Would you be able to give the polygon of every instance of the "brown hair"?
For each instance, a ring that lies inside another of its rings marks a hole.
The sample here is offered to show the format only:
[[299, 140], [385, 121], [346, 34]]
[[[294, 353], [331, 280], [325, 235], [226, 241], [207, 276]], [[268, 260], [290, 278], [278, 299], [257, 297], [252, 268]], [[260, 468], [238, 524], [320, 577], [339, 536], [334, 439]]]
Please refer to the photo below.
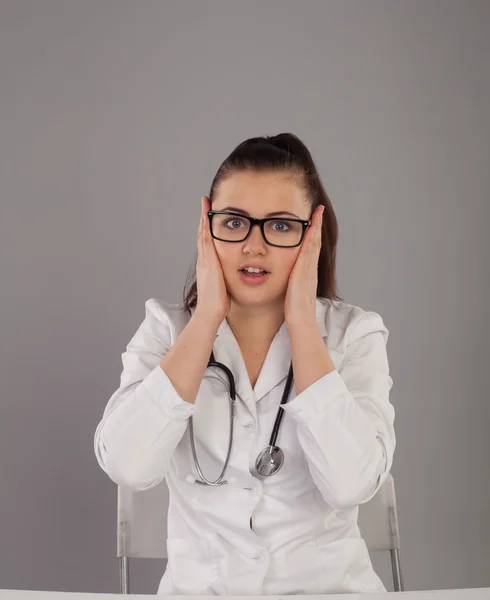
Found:
[[[220, 182], [235, 172], [246, 171], [267, 172], [265, 171], [289, 172], [296, 175], [300, 175], [313, 211], [319, 204], [324, 206], [322, 229], [322, 242], [318, 265], [318, 274], [317, 297], [323, 297], [332, 300], [342, 300], [337, 291], [336, 274], [336, 249], [338, 237], [338, 223], [329, 198], [323, 186], [315, 164], [309, 151], [303, 142], [292, 133], [282, 133], [275, 136], [256, 137], [248, 139], [237, 146], [220, 166], [212, 182], [209, 195], [211, 206]], [[189, 310], [197, 305], [196, 261], [189, 272], [184, 290], [184, 305]]]

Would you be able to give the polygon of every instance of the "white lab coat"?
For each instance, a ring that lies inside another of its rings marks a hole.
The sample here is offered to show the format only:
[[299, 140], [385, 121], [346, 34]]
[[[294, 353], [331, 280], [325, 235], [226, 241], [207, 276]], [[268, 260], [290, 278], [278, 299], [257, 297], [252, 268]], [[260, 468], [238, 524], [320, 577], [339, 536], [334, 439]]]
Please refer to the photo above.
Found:
[[250, 382], [239, 346], [226, 320], [220, 325], [213, 348], [216, 360], [228, 366], [235, 376], [237, 397], [234, 427], [234, 441], [227, 474], [228, 485], [213, 487], [193, 483], [198, 474], [193, 462], [189, 440], [188, 417], [193, 415], [196, 450], [204, 475], [211, 480], [218, 478], [227, 453], [229, 430], [229, 399], [224, 371], [208, 367], [194, 405], [181, 399], [159, 363], [191, 317], [182, 307], [152, 298], [145, 303], [146, 317], [122, 355], [123, 368], [120, 385], [109, 401], [95, 435], [95, 451], [99, 464], [114, 482], [138, 490], [147, 489], [166, 479], [170, 492], [168, 523], [168, 564], [157, 593], [227, 595], [310, 594], [386, 591], [375, 572], [357, 524], [358, 505], [372, 498], [391, 468], [395, 445], [394, 410], [388, 398], [392, 385], [386, 351], [388, 332], [379, 314], [346, 303], [317, 299], [317, 323], [336, 368], [296, 396], [293, 386], [276, 443], [284, 450], [285, 464], [277, 474], [263, 480], [254, 475], [253, 467], [258, 453], [268, 445], [291, 360], [290, 338], [286, 323], [282, 324], [271, 345], [254, 389]]

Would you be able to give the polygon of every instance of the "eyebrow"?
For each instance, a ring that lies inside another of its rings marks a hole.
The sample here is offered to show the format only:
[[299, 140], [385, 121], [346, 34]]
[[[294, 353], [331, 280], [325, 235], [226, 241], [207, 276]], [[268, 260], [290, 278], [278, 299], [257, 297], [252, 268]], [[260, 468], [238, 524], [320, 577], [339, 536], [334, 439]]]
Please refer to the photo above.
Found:
[[[265, 218], [283, 215], [289, 215], [294, 218], [301, 219], [298, 215], [288, 211], [278, 211], [272, 212], [267, 214]], [[250, 213], [242, 209], [237, 208], [235, 207], [229, 206], [218, 210], [223, 211], [227, 211], [234, 212], [242, 214], [246, 216], [250, 216]]]

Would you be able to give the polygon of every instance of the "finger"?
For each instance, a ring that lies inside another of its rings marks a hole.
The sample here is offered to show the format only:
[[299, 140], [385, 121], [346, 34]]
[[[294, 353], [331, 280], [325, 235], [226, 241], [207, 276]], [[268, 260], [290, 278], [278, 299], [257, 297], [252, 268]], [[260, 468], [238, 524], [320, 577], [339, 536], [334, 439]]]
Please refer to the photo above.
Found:
[[323, 217], [324, 207], [320, 206], [317, 210], [315, 227], [314, 244], [315, 250], [319, 250], [321, 245], [322, 233], [322, 229]]
[[202, 233], [204, 254], [207, 258], [211, 259], [215, 253], [215, 249], [214, 240], [211, 235], [210, 223], [208, 214], [207, 213], [210, 207], [210, 202], [208, 197], [204, 196], [203, 199], [203, 229]]
[[318, 217], [318, 212], [316, 209], [313, 215], [312, 214], [311, 225], [307, 233], [306, 247], [305, 252], [312, 255], [315, 251], [315, 245], [316, 247], [319, 232]]
[[201, 200], [201, 204], [202, 208], [201, 213], [202, 224], [202, 228], [203, 234], [206, 230], [206, 225], [208, 221], [206, 198], [204, 195]]
[[209, 200], [207, 196], [203, 196], [202, 198], [202, 202], [203, 214], [206, 219], [208, 217], [207, 213], [210, 207], [210, 205]]
[[204, 249], [203, 244], [202, 233], [199, 233], [198, 238], [198, 242], [197, 246], [198, 252], [198, 261], [201, 262], [204, 258]]
[[207, 197], [206, 196], [202, 196], [201, 199], [201, 213], [204, 219], [208, 218], [207, 217], [207, 212], [209, 209], [209, 202]]
[[317, 239], [318, 243], [321, 243], [322, 230], [323, 218], [323, 209], [319, 214], [317, 225]]
[[203, 217], [204, 213], [204, 197], [201, 197], [201, 208], [199, 225], [202, 230]]
[[207, 214], [206, 205], [204, 202], [203, 207], [204, 207], [203, 214], [202, 219], [203, 217], [203, 237], [205, 244], [209, 244], [211, 238], [210, 231], [210, 227], [209, 218]]
[[197, 237], [198, 245], [200, 240], [202, 232], [202, 215], [201, 213], [198, 226]]
[[324, 208], [321, 204], [315, 210], [313, 217], [314, 222], [316, 228], [321, 227], [322, 220], [323, 216]]
[[207, 247], [210, 252], [214, 253], [215, 249], [215, 241], [211, 234], [211, 226], [210, 219], [206, 212], [204, 219], [204, 240]]
[[202, 207], [200, 218], [198, 233], [198, 252], [201, 257], [205, 259], [205, 253], [204, 238], [203, 240], [205, 226], [204, 219], [203, 198], [201, 198], [201, 209]]
[[206, 199], [205, 197], [202, 197], [202, 209], [201, 213], [203, 229], [203, 233], [205, 230], [205, 228], [207, 220], [207, 216]]

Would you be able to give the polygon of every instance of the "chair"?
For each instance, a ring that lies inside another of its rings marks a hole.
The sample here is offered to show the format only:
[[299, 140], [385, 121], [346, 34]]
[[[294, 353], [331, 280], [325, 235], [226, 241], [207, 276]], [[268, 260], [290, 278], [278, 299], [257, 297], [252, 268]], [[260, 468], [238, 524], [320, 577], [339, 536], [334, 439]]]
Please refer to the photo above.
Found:
[[[120, 590], [122, 594], [130, 594], [129, 558], [148, 558], [167, 559], [166, 541], [167, 533], [168, 489], [165, 481], [146, 491], [134, 492], [127, 488], [118, 486], [117, 533], [117, 555], [119, 560]], [[359, 507], [359, 528], [370, 552], [390, 551], [394, 586], [395, 591], [403, 591], [404, 587], [400, 556], [400, 541], [394, 482], [391, 473], [385, 482], [371, 500]]]
[[394, 591], [404, 591], [404, 585], [400, 554], [400, 539], [394, 479], [389, 473], [387, 478], [374, 497], [368, 502], [359, 506], [358, 526], [370, 552], [390, 551]]

